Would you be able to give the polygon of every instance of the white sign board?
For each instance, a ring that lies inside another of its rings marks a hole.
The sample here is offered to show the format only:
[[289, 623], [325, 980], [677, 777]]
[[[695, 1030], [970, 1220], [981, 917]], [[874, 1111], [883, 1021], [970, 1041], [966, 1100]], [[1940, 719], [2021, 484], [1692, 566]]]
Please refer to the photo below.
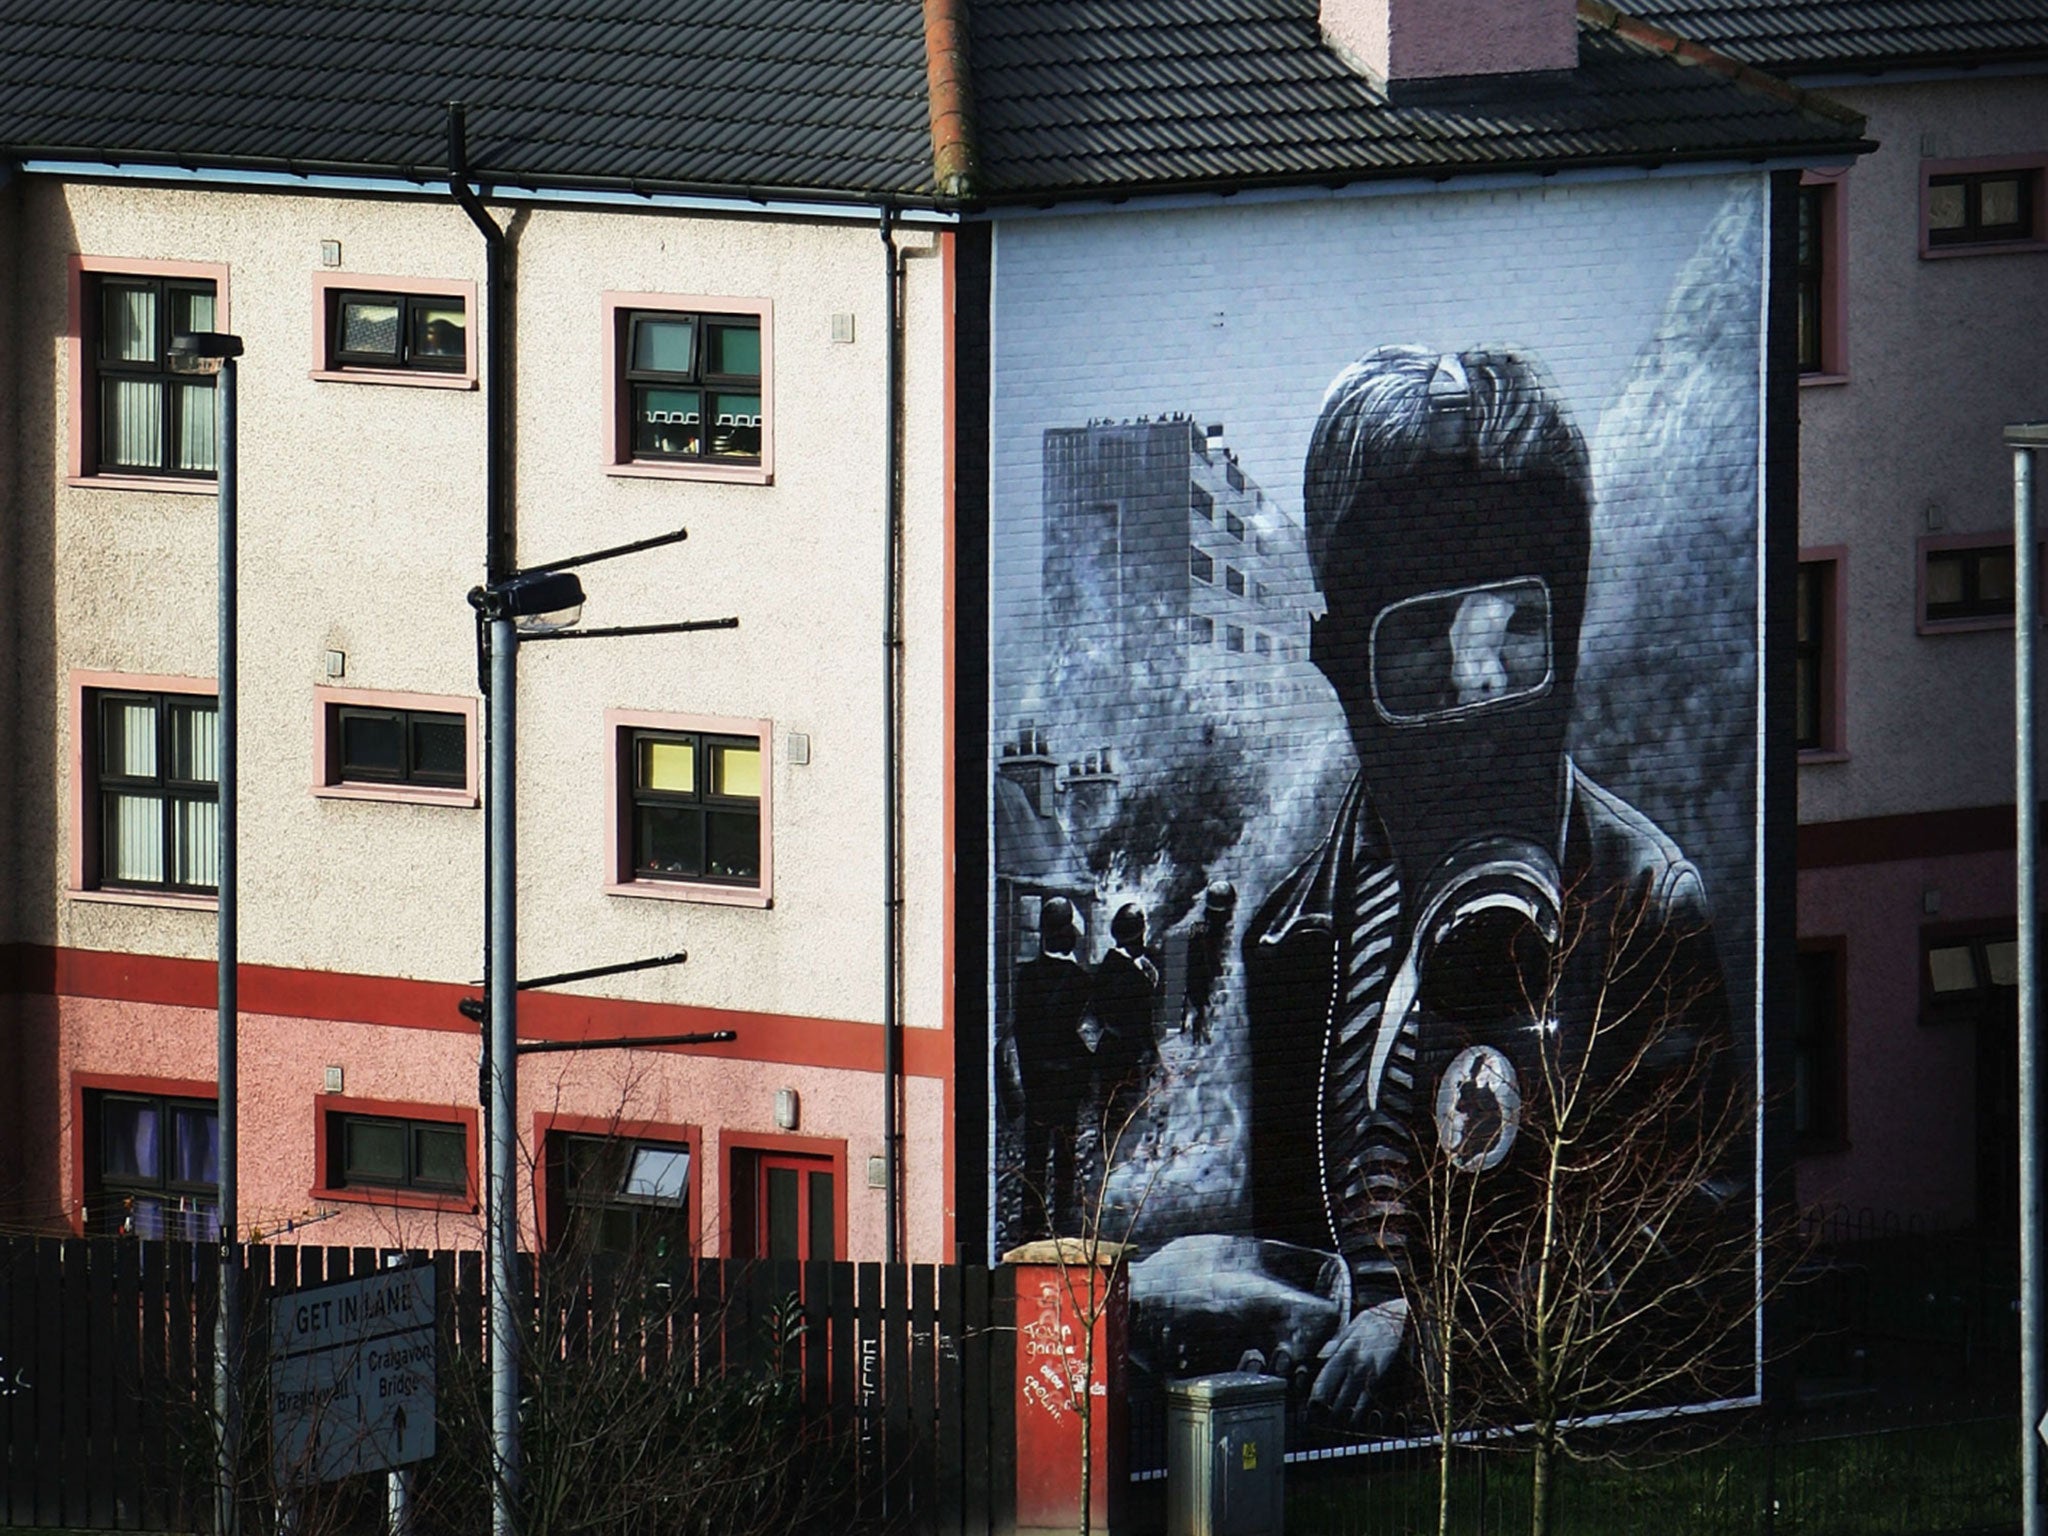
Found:
[[277, 1297], [271, 1304], [272, 1445], [274, 1465], [281, 1481], [322, 1481], [419, 1462], [435, 1453], [435, 1271], [429, 1266], [415, 1266]]

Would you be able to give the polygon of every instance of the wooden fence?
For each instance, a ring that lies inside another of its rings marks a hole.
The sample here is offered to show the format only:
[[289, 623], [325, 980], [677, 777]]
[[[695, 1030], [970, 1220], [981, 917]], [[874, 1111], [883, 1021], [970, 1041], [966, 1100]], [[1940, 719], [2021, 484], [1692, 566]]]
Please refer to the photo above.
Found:
[[[847, 1459], [833, 1526], [988, 1536], [1010, 1528], [1014, 1483], [1014, 1280], [1007, 1269], [838, 1263], [796, 1266], [709, 1259], [631, 1273], [601, 1258], [568, 1272], [545, 1260], [521, 1264], [521, 1302], [534, 1320], [529, 1345], [565, 1362], [599, 1360], [652, 1380], [774, 1379], [791, 1410]], [[121, 1239], [0, 1239], [0, 1526], [199, 1531], [211, 1527], [213, 1341], [222, 1259], [214, 1247]], [[269, 1525], [275, 1494], [256, 1485], [268, 1463], [267, 1322], [271, 1297], [384, 1268], [380, 1250], [277, 1245], [245, 1250], [247, 1462], [255, 1463], [246, 1529]], [[484, 1465], [449, 1465], [450, 1379], [480, 1380], [486, 1297], [479, 1253], [444, 1251], [410, 1257], [436, 1266], [443, 1456], [434, 1478], [484, 1477]]]

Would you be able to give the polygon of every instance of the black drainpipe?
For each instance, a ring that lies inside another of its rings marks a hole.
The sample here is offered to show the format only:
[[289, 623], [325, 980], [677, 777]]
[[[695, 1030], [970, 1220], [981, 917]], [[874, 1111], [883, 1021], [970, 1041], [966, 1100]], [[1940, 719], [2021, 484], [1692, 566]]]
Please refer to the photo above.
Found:
[[899, 524], [897, 433], [901, 402], [898, 374], [898, 289], [901, 259], [893, 238], [893, 211], [886, 203], [880, 208], [879, 229], [885, 252], [884, 336], [885, 354], [885, 412], [884, 457], [885, 505], [883, 764], [885, 900], [883, 966], [884, 993], [883, 1012], [885, 1094], [884, 1119], [887, 1219], [885, 1260], [892, 1265], [901, 1261], [900, 1247], [902, 1178], [898, 1102], [901, 1061], [897, 1010], [899, 917], [899, 881], [897, 839], [897, 680], [899, 637], [897, 563]]
[[447, 103], [449, 190], [483, 236], [486, 247], [485, 304], [485, 379], [487, 582], [496, 583], [512, 573], [512, 522], [506, 501], [510, 440], [508, 415], [510, 358], [503, 342], [506, 332], [504, 233], [470, 185], [466, 152], [466, 105], [459, 101]]

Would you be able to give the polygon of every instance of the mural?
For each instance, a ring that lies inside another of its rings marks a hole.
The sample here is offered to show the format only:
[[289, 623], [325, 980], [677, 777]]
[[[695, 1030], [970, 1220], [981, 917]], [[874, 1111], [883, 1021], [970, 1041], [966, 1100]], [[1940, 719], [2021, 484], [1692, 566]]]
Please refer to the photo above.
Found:
[[[1764, 181], [1707, 179], [1005, 223], [998, 231], [991, 597], [993, 1252], [1050, 1233], [1130, 1237], [1137, 1368], [1161, 1376], [1252, 1367], [1291, 1378], [1300, 1417], [1341, 1433], [1411, 1389], [1418, 1284], [1439, 1263], [1426, 1210], [1434, 1169], [1526, 1201], [1536, 1148], [1566, 1111], [1561, 1061], [1615, 1124], [1649, 1104], [1662, 1125], [1716, 1102], [1739, 1106], [1741, 1126], [1686, 1169], [1671, 1224], [1753, 1245], [1757, 1033], [1759, 460]], [[1701, 1291], [1754, 1286], [1750, 1263], [1720, 1263]], [[1672, 1241], [1657, 1262], [1681, 1270], [1707, 1250]]]

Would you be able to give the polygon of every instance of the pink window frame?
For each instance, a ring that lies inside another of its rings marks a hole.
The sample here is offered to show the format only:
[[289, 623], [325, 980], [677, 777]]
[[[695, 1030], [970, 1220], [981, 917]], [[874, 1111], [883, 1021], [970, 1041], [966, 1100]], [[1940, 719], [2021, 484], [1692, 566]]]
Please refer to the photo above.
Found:
[[[1924, 261], [2011, 253], [2048, 251], [2048, 149], [2032, 152], [1940, 160], [1924, 160], [1920, 163], [1919, 254]], [[1939, 176], [1982, 174], [2008, 170], [2031, 171], [2033, 183], [2032, 195], [2033, 231], [2031, 238], [1935, 246], [1930, 242], [1929, 207], [1932, 179]]]
[[[363, 274], [324, 270], [313, 273], [312, 362], [310, 377], [317, 381], [443, 389], [474, 390], [477, 386], [478, 325], [477, 284], [470, 281]], [[337, 368], [330, 365], [329, 295], [336, 290], [461, 298], [465, 309], [465, 361], [461, 372], [355, 367]]]
[[1821, 745], [1798, 750], [1800, 764], [1845, 761], [1848, 757], [1846, 722], [1847, 683], [1845, 610], [1848, 550], [1844, 545], [1803, 548], [1799, 554], [1799, 565], [1824, 564], [1829, 567], [1822, 595]]
[[88, 696], [99, 691], [118, 690], [218, 697], [218, 683], [214, 679], [73, 669], [67, 679], [72, 738], [68, 757], [71, 780], [67, 895], [75, 901], [203, 911], [217, 911], [217, 897], [178, 892], [108, 889], [88, 883], [89, 849], [98, 826], [94, 797], [88, 777], [92, 723], [87, 706]]
[[1849, 380], [1849, 298], [1847, 260], [1848, 253], [1847, 216], [1848, 172], [1846, 168], [1803, 171], [1800, 185], [1826, 188], [1821, 231], [1821, 369], [1798, 377], [1802, 386], [1843, 384]]
[[[604, 349], [604, 465], [607, 475], [765, 485], [774, 482], [774, 375], [773, 308], [770, 300], [715, 296], [605, 291], [601, 296]], [[660, 310], [757, 316], [759, 321], [761, 349], [762, 444], [760, 465], [640, 461], [632, 457], [621, 382], [623, 312], [635, 310]]]
[[[2006, 529], [1971, 533], [1954, 533], [1924, 536], [1918, 540], [1916, 552], [1915, 617], [1917, 634], [1928, 635], [2011, 629], [2014, 625], [2013, 617], [2005, 615], [1930, 620], [1926, 617], [1927, 597], [1927, 570], [1929, 554], [1964, 549], [2010, 548], [2013, 543], [2013, 531]], [[2042, 609], [2048, 612], [2048, 592], [2042, 595]]]
[[214, 282], [216, 291], [216, 323], [223, 331], [231, 329], [228, 264], [96, 256], [74, 253], [67, 257], [67, 312], [66, 365], [68, 392], [66, 485], [85, 488], [149, 490], [216, 498], [216, 481], [123, 473], [99, 473], [87, 445], [92, 390], [87, 382], [92, 371], [85, 347], [85, 291], [88, 277], [100, 275], [202, 279]]
[[[312, 794], [321, 798], [475, 807], [480, 803], [477, 776], [478, 752], [478, 706], [476, 698], [320, 686], [315, 689], [313, 781]], [[337, 744], [330, 725], [334, 708], [345, 705], [461, 714], [465, 729], [465, 784], [460, 788], [342, 781], [334, 757]]]
[[[607, 710], [604, 717], [607, 850], [604, 891], [611, 895], [766, 908], [773, 905], [773, 723], [765, 719], [738, 719], [628, 710]], [[633, 770], [626, 747], [626, 732], [641, 729], [758, 737], [762, 754], [760, 817], [761, 878], [758, 887], [739, 887], [700, 882], [635, 878], [631, 850], [631, 793], [625, 778]]]

